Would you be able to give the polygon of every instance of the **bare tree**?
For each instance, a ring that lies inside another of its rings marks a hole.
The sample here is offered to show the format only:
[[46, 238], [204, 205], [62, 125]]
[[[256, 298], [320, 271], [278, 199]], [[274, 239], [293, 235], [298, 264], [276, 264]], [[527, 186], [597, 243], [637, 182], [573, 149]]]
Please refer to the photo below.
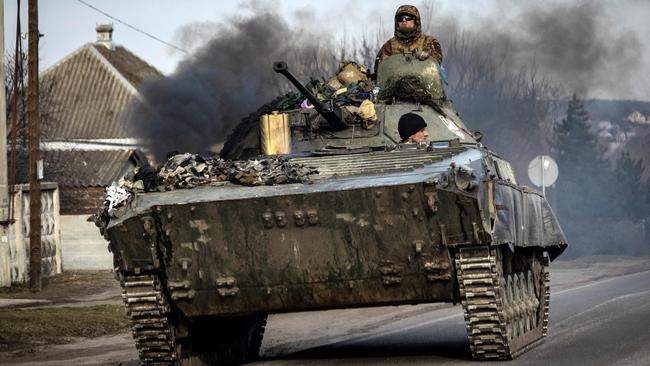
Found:
[[[29, 81], [27, 75], [27, 54], [23, 52], [18, 54], [18, 62], [16, 62], [15, 53], [11, 52], [6, 58], [5, 78], [6, 88], [8, 135], [9, 169], [10, 183], [24, 183], [28, 181], [28, 133], [27, 100], [26, 86]], [[54, 117], [56, 102], [53, 94], [56, 83], [55, 78], [41, 78], [39, 89], [39, 102], [41, 131], [40, 136], [42, 141], [50, 134], [54, 125]], [[65, 174], [70, 170], [63, 162], [58, 162], [54, 165]], [[14, 109], [16, 116], [16, 126], [12, 124]]]
[[509, 45], [500, 45], [500, 54], [495, 54], [496, 44], [475, 41], [470, 33], [461, 32], [446, 34], [448, 41], [445, 57], [445, 64], [449, 74], [448, 94], [454, 101], [467, 125], [471, 128], [481, 130], [485, 137], [483, 142], [504, 156], [511, 159], [516, 171], [525, 171], [529, 160], [538, 154], [550, 152], [549, 137], [552, 133], [552, 117], [557, 106], [555, 101], [561, 94], [561, 88], [539, 74], [534, 59], [529, 65], [512, 68], [500, 56], [505, 48], [506, 53]]

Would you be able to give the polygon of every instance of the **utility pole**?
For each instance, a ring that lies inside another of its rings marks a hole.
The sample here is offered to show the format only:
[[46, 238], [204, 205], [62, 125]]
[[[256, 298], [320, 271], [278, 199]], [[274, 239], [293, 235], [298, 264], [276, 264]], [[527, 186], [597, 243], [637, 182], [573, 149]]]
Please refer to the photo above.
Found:
[[41, 196], [40, 183], [38, 175], [40, 135], [39, 94], [38, 67], [38, 47], [40, 34], [38, 27], [38, 0], [28, 0], [28, 28], [29, 35], [28, 44], [28, 109], [29, 141], [30, 151], [29, 155], [30, 175], [30, 230], [29, 234], [30, 242], [30, 291], [35, 292], [40, 292], [42, 287], [41, 274]]
[[[7, 163], [7, 136], [6, 113], [5, 82], [4, 58], [0, 62], [0, 286], [9, 286], [11, 283], [11, 275], [9, 261], [10, 252], [9, 241], [9, 227], [10, 223], [9, 216], [9, 204], [10, 200], [8, 186]], [[4, 0], [0, 0], [0, 51], [4, 56]]]
[[[9, 193], [7, 175], [7, 108], [5, 94], [5, 65], [4, 60], [0, 60], [0, 147], [0, 167], [0, 221], [4, 222], [9, 220]], [[5, 39], [4, 0], [0, 0], [0, 51], [3, 56], [5, 53]]]
[[[8, 180], [7, 151], [7, 135], [6, 112], [5, 81], [5, 71], [4, 58], [0, 62], [0, 155], [0, 226], [0, 232], [8, 224], [9, 214]], [[3, 56], [5, 54], [4, 39], [4, 0], [0, 0], [0, 51]], [[3, 239], [7, 234], [3, 232], [1, 234]]]

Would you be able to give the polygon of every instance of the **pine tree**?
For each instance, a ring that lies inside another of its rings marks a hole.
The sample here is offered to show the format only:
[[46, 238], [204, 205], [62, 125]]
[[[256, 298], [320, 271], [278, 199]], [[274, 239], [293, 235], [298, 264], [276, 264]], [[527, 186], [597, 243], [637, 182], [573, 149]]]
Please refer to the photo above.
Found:
[[559, 176], [557, 184], [557, 201], [558, 216], [562, 219], [570, 219], [580, 217], [601, 217], [607, 214], [606, 205], [608, 196], [607, 187], [610, 176], [609, 168], [603, 157], [603, 150], [598, 144], [596, 136], [589, 132], [589, 116], [582, 101], [574, 94], [572, 99], [569, 103], [566, 117], [554, 127], [555, 138], [553, 142], [559, 170]]
[[609, 237], [605, 222], [611, 222], [613, 185], [615, 186], [611, 169], [604, 158], [604, 150], [598, 144], [597, 137], [589, 131], [589, 116], [582, 101], [575, 94], [569, 102], [566, 117], [554, 127], [554, 138], [552, 142], [559, 169], [559, 175], [556, 184], [556, 213], [569, 242], [569, 255], [577, 255], [607, 253], [618, 250], [615, 238]]
[[614, 178], [617, 183], [615, 189], [616, 193], [613, 198], [615, 218], [620, 219], [640, 220], [648, 216], [647, 191], [648, 186], [643, 181], [643, 174], [644, 170], [641, 160], [633, 160], [628, 152], [623, 152], [617, 163], [614, 173]]

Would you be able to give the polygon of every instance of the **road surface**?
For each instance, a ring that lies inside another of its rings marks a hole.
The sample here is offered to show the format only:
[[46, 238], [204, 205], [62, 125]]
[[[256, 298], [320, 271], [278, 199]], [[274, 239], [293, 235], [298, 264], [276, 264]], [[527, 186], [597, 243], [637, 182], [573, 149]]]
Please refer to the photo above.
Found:
[[[264, 358], [254, 364], [258, 366], [301, 365], [478, 365], [471, 361], [461, 307], [447, 304], [428, 304], [426, 305], [356, 309], [277, 315], [270, 316], [261, 351]], [[488, 362], [479, 364], [538, 365], [650, 365], [650, 259], [636, 259], [644, 265], [631, 269], [630, 262], [609, 261], [579, 268], [551, 268], [551, 306], [549, 335], [543, 343], [513, 361], [505, 362]], [[137, 356], [130, 334], [126, 333], [120, 335], [81, 340], [73, 344], [50, 346], [22, 356], [0, 360], [0, 364], [53, 366], [60, 365], [138, 365]]]
[[[549, 335], [543, 343], [513, 361], [505, 362], [489, 362], [485, 364], [539, 365], [650, 365], [650, 271], [638, 273], [594, 282], [574, 288], [552, 292]], [[412, 318], [380, 326], [368, 335], [354, 338], [292, 354], [286, 359], [258, 362], [254, 365], [428, 365], [432, 364], [453, 365], [478, 365], [471, 361], [461, 307], [457, 306], [438, 310]]]

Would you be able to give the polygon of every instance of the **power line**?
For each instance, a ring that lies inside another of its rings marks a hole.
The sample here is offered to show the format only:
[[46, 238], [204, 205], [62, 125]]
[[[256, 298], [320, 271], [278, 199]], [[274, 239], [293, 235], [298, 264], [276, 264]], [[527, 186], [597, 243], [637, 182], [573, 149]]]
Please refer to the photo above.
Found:
[[181, 48], [163, 40], [149, 33], [127, 23], [96, 7], [90, 4], [83, 0], [75, 0], [78, 2], [98, 12], [119, 23], [138, 32], [155, 40], [167, 46], [176, 50], [184, 53], [189, 56], [193, 57], [193, 55], [187, 51]]

